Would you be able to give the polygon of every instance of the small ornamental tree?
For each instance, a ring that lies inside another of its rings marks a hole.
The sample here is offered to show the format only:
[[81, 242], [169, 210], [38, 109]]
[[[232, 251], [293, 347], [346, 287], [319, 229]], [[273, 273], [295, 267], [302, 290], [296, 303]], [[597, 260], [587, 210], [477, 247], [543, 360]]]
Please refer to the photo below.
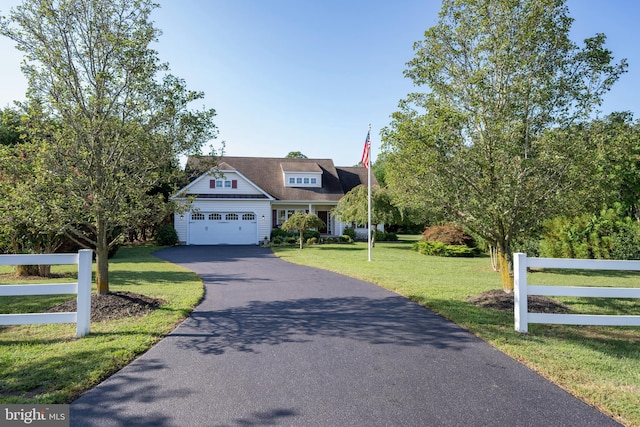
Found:
[[287, 219], [282, 225], [282, 229], [288, 231], [298, 230], [299, 236], [300, 249], [303, 249], [303, 235], [306, 230], [316, 228], [321, 228], [325, 226], [325, 223], [316, 215], [312, 213], [307, 214], [300, 212], [296, 212]]

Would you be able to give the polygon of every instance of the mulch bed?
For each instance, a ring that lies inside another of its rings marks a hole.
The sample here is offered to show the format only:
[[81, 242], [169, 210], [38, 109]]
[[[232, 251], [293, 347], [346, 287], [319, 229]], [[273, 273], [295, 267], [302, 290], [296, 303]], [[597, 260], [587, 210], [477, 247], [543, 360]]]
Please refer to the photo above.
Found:
[[[467, 301], [472, 303], [477, 306], [481, 307], [490, 308], [502, 311], [514, 311], [514, 297], [513, 293], [506, 293], [502, 290], [491, 290], [481, 294], [467, 298]], [[567, 305], [543, 296], [532, 295], [534, 296], [528, 296], [528, 311], [536, 313], [567, 313], [571, 310]]]
[[[153, 298], [135, 293], [118, 291], [101, 295], [91, 294], [91, 321], [96, 322], [112, 320], [133, 316], [142, 316], [161, 306], [165, 301], [158, 298]], [[57, 305], [47, 310], [50, 312], [73, 312], [77, 310], [77, 301], [74, 299]]]

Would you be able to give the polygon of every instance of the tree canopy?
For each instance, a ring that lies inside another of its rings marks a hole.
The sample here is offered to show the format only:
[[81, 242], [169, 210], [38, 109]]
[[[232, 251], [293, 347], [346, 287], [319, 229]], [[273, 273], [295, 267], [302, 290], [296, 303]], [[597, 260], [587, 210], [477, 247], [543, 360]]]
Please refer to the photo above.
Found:
[[299, 159], [304, 159], [309, 158], [301, 152], [299, 151], [291, 151], [293, 152], [289, 152], [286, 156], [286, 158]]
[[168, 73], [168, 65], [160, 62], [150, 45], [156, 42], [160, 33], [149, 19], [155, 5], [149, 0], [26, 0], [0, 22], [0, 33], [14, 40], [25, 56], [23, 70], [28, 80], [27, 100], [22, 106], [24, 118], [21, 131], [28, 134], [33, 156], [45, 159], [34, 172], [57, 184], [50, 187], [51, 195], [42, 199], [42, 204], [54, 204], [68, 236], [96, 251], [98, 266], [96, 279], [99, 293], [108, 292], [108, 249], [126, 229], [147, 211], [155, 196], [149, 192], [177, 162], [181, 154], [198, 153], [204, 143], [215, 137], [216, 129], [212, 121], [215, 113], [212, 109], [192, 110], [189, 104], [203, 98], [203, 93], [188, 90], [185, 81]]
[[281, 226], [283, 230], [291, 231], [298, 230], [299, 234], [299, 239], [300, 249], [303, 249], [303, 241], [304, 231], [315, 228], [321, 228], [325, 226], [325, 223], [316, 214], [308, 213], [296, 212], [289, 217]]
[[603, 95], [626, 69], [626, 61], [614, 65], [612, 53], [605, 47], [605, 36], [601, 33], [585, 40], [583, 48], [578, 46], [568, 38], [572, 19], [563, 0], [444, 0], [437, 24], [426, 31], [424, 39], [414, 44], [415, 56], [408, 64], [404, 75], [426, 91], [413, 93], [399, 103], [400, 110], [393, 114], [390, 126], [384, 129], [382, 136], [387, 163], [386, 174], [387, 182], [401, 204], [439, 210], [443, 219], [455, 219], [497, 248], [505, 290], [514, 286], [507, 273], [511, 272], [512, 244], [515, 238], [539, 226], [541, 220], [557, 214], [562, 208], [561, 195], [571, 191], [576, 184], [571, 181], [570, 166], [584, 151], [584, 147], [549, 137], [548, 132], [589, 118], [600, 103]]

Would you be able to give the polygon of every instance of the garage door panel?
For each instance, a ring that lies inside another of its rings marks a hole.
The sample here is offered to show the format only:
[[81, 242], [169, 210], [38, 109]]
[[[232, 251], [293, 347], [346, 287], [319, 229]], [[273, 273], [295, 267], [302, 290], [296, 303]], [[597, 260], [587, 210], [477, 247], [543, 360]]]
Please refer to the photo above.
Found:
[[190, 244], [197, 245], [215, 245], [228, 244], [232, 245], [257, 244], [257, 223], [255, 214], [246, 212], [206, 212], [204, 213], [194, 214], [189, 224], [190, 230]]

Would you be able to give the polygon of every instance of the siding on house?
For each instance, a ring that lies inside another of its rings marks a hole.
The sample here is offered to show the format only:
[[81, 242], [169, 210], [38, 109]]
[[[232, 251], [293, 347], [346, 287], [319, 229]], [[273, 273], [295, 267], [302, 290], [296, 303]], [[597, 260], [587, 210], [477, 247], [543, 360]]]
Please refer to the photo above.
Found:
[[[234, 172], [225, 172], [222, 177], [217, 177], [213, 175], [206, 175], [195, 181], [190, 187], [188, 191], [189, 194], [206, 194], [215, 193], [221, 195], [228, 194], [259, 195], [263, 194], [259, 190], [249, 183], [242, 177], [238, 174]], [[210, 185], [210, 180], [217, 181], [236, 181], [237, 184], [237, 188], [227, 187], [221, 187], [217, 186], [213, 189]]]

